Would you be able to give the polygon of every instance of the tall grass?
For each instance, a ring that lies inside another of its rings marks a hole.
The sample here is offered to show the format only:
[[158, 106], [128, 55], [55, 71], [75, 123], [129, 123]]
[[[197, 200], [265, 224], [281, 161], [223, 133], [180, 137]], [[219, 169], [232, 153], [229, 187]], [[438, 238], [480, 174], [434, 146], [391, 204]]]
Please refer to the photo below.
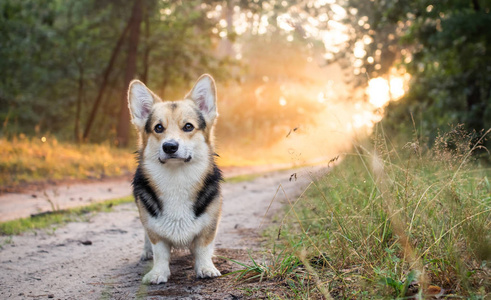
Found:
[[134, 155], [129, 149], [119, 149], [103, 144], [98, 145], [92, 144], [85, 144], [79, 145], [60, 142], [54, 137], [31, 138], [22, 135], [10, 139], [0, 138], [0, 182], [0, 186], [15, 186], [23, 183], [65, 179], [80, 179], [122, 175], [135, 169], [136, 164]]
[[[277, 246], [285, 247], [283, 251], [294, 255], [304, 264], [281, 278], [295, 281], [299, 274], [308, 274], [311, 282], [309, 289], [302, 294], [292, 292], [295, 298], [304, 298], [307, 293], [310, 297], [361, 298], [401, 298], [415, 296], [424, 297], [433, 295], [483, 298], [491, 295], [490, 269], [491, 249], [491, 170], [480, 166], [472, 157], [472, 153], [479, 147], [474, 137], [457, 128], [451, 132], [439, 136], [432, 148], [428, 150], [418, 138], [402, 146], [393, 144], [382, 134], [378, 134], [370, 144], [356, 146], [354, 153], [346, 155], [343, 162], [320, 179], [314, 179], [303, 195], [290, 205], [281, 225], [271, 232]], [[272, 253], [273, 258], [279, 253]]]

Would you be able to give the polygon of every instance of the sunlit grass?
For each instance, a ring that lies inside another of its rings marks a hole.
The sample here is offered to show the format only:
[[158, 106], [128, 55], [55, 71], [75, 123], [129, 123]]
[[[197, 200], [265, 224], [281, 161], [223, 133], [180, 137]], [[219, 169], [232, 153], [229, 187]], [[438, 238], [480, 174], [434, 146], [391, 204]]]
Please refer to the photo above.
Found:
[[99, 212], [108, 212], [115, 206], [121, 204], [132, 202], [134, 197], [129, 196], [128, 197], [100, 202], [81, 207], [59, 210], [26, 218], [23, 218], [0, 223], [0, 235], [16, 235], [30, 230], [47, 228], [56, 224], [64, 224], [70, 222], [84, 220], [90, 213]]
[[0, 138], [0, 182], [0, 186], [15, 186], [23, 183], [36, 182], [44, 182], [48, 180], [76, 179], [97, 178], [122, 175], [133, 171], [136, 166], [135, 156], [130, 149], [120, 149], [106, 145], [86, 144], [79, 145], [59, 142], [53, 137], [43, 137], [45, 139], [29, 138], [22, 135], [8, 140], [4, 138]]
[[[490, 270], [491, 246], [491, 169], [479, 166], [479, 162], [473, 160], [471, 155], [476, 146], [470, 135], [456, 133], [458, 128], [452, 133], [441, 136], [431, 150], [426, 149], [417, 139], [405, 145], [394, 145], [381, 134], [370, 144], [356, 146], [355, 152], [345, 157], [340, 165], [332, 169], [326, 176], [314, 180], [302, 197], [289, 205], [286, 215], [280, 225], [273, 228], [270, 233], [276, 247], [283, 247], [285, 252], [270, 253], [271, 257], [294, 255], [303, 263], [281, 279], [295, 282], [295, 290], [309, 282], [309, 293], [314, 297], [326, 297], [326, 291], [334, 298], [404, 298], [417, 294], [421, 297], [438, 294], [460, 297], [486, 298], [491, 294]], [[291, 297], [300, 298], [304, 297], [293, 290]]]

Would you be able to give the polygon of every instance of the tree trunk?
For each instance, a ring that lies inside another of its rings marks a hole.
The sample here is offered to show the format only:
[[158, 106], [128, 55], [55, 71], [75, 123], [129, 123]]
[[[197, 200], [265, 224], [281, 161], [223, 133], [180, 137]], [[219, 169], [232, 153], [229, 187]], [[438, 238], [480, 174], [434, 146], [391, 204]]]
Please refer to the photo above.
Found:
[[77, 99], [76, 108], [75, 121], [74, 134], [74, 138], [76, 143], [80, 143], [81, 139], [80, 132], [80, 125], [81, 105], [83, 96], [84, 86], [84, 70], [83, 66], [79, 61], [78, 65], [79, 73], [78, 88]]
[[140, 31], [140, 26], [142, 19], [142, 0], [135, 0], [132, 12], [131, 21], [130, 32], [128, 44], [128, 52], [125, 77], [123, 93], [121, 97], [120, 108], [120, 112], [118, 121], [116, 141], [118, 146], [123, 147], [128, 146], [129, 137], [130, 119], [127, 101], [127, 91], [125, 90], [128, 86], [131, 80], [134, 79], [136, 72], [137, 54]]
[[92, 107], [83, 135], [83, 140], [87, 142], [90, 132], [91, 128], [97, 114], [97, 112], [102, 101], [103, 95], [107, 86], [110, 74], [114, 66], [114, 64], [119, 53], [131, 24], [131, 18], [127, 24], [117, 42], [115, 47], [112, 52], [110, 60], [104, 71], [101, 85], [100, 85], [97, 97]]
[[479, 1], [477, 0], [472, 0], [473, 5], [474, 9], [474, 11], [478, 12], [480, 9]]

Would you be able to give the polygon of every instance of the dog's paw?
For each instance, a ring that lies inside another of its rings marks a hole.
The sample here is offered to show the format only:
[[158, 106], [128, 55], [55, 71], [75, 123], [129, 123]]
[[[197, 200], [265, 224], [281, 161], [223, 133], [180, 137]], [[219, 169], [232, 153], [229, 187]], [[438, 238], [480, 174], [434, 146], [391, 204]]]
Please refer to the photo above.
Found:
[[163, 270], [157, 270], [153, 269], [145, 275], [141, 281], [145, 284], [158, 284], [167, 282], [170, 275], [170, 271], [169, 269]]
[[140, 258], [141, 261], [147, 261], [153, 259], [153, 254], [152, 250], [148, 251], [146, 251], [144, 250], [141, 255]]
[[197, 278], [211, 278], [221, 276], [221, 274], [212, 263], [211, 265], [207, 265], [197, 266], [196, 269], [196, 274]]

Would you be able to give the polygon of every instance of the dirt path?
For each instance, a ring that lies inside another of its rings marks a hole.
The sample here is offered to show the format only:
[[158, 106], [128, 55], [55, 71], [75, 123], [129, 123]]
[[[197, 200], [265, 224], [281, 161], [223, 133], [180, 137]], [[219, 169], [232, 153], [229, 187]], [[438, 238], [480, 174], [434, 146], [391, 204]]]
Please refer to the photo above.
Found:
[[[122, 176], [124, 177], [113, 179], [105, 179], [97, 181], [78, 181], [56, 184], [47, 184], [38, 186], [34, 185], [29, 185], [21, 191], [14, 192], [0, 193], [0, 222], [23, 218], [39, 213], [51, 211], [54, 209], [64, 209], [83, 206], [96, 202], [113, 199], [120, 198], [131, 195], [131, 176]], [[289, 168], [288, 164], [274, 165], [243, 167], [228, 167], [222, 168], [225, 178], [229, 178], [242, 175], [263, 173], [269, 171]]]
[[[230, 276], [209, 280], [196, 280], [189, 251], [174, 251], [171, 263], [171, 277], [168, 283], [155, 286], [141, 285], [142, 275], [151, 268], [152, 262], [140, 262], [139, 257], [143, 242], [143, 232], [135, 205], [131, 203], [117, 206], [113, 212], [96, 214], [87, 222], [78, 222], [48, 231], [40, 231], [10, 238], [6, 237], [1, 238], [0, 263], [0, 299], [7, 299], [132, 299], [136, 298], [149, 299], [229, 299], [248, 298], [246, 290], [237, 288]], [[303, 168], [305, 169], [267, 173], [251, 181], [223, 185], [224, 202], [222, 219], [216, 242], [216, 254], [241, 261], [247, 261], [247, 250], [256, 248], [259, 244], [258, 236], [262, 229], [258, 228], [280, 184], [291, 201], [296, 198], [310, 181], [310, 175], [322, 172], [317, 168]], [[263, 228], [272, 222], [271, 218], [286, 200], [282, 191], [277, 196], [264, 220]], [[224, 274], [236, 269], [236, 265], [227, 260], [216, 257], [215, 261], [218, 269]], [[289, 181], [292, 173], [296, 173], [296, 180]]]

